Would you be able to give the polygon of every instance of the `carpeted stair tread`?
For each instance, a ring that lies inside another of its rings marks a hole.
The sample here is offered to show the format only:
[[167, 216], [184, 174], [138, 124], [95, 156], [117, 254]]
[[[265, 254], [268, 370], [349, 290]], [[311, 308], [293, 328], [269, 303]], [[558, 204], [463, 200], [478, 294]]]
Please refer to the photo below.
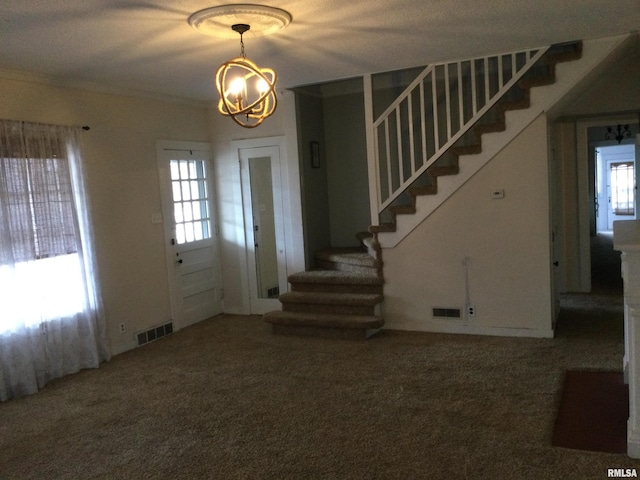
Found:
[[350, 265], [369, 267], [377, 267], [379, 262], [376, 259], [359, 247], [341, 247], [337, 248], [330, 248], [318, 251], [315, 255], [316, 260], [325, 261]]
[[384, 325], [384, 321], [381, 317], [375, 316], [333, 314], [279, 311], [273, 311], [264, 315], [264, 321], [275, 325], [302, 326], [332, 328], [355, 329], [376, 329], [380, 328]]
[[279, 296], [280, 303], [289, 303], [327, 305], [349, 305], [372, 306], [382, 302], [384, 296], [380, 294], [354, 293], [320, 292], [287, 292]]
[[299, 284], [303, 283], [310, 284], [331, 284], [354, 285], [382, 285], [384, 282], [383, 278], [374, 274], [355, 274], [346, 271], [330, 270], [313, 270], [295, 273], [288, 276], [289, 283], [294, 284]]
[[373, 233], [395, 232], [396, 231], [396, 227], [395, 223], [394, 223], [385, 222], [378, 225], [373, 225], [369, 226], [369, 231]]

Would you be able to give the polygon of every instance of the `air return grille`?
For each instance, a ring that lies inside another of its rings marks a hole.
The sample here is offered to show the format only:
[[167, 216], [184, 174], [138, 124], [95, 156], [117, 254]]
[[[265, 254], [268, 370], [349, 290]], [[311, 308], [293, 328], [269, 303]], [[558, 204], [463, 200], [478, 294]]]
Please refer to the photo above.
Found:
[[461, 310], [454, 308], [433, 308], [433, 317], [458, 318], [462, 317], [461, 316]]
[[158, 339], [167, 335], [173, 332], [173, 325], [171, 321], [167, 323], [136, 334], [137, 344], [139, 346], [143, 345]]

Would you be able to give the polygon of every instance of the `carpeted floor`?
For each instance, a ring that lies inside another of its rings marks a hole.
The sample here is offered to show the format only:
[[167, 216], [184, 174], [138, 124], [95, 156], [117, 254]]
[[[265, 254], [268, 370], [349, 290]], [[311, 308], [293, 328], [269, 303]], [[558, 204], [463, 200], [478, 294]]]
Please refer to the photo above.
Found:
[[626, 456], [552, 447], [552, 434], [566, 370], [620, 371], [623, 352], [622, 296], [608, 293], [564, 296], [555, 339], [528, 339], [424, 334], [384, 331], [368, 342], [275, 336], [259, 317], [224, 315], [180, 331], [151, 344], [116, 357], [96, 370], [85, 371], [52, 383], [36, 395], [0, 404], [0, 479], [375, 479], [604, 479], [609, 468], [640, 468], [640, 462]]

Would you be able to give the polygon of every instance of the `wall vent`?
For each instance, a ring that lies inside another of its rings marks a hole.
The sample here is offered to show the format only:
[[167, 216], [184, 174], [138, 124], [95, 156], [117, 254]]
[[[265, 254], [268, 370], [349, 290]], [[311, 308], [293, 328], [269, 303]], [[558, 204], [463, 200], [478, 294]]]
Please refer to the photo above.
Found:
[[173, 331], [173, 325], [171, 321], [167, 323], [136, 334], [137, 346], [143, 345], [158, 339], [172, 333]]
[[433, 308], [433, 317], [458, 318], [462, 317], [461, 316], [461, 310], [456, 308]]

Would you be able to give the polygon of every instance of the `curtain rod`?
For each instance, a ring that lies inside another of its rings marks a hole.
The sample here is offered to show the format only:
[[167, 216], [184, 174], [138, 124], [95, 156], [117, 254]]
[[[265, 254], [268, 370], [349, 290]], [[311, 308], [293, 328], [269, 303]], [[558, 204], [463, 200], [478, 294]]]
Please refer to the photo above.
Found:
[[[62, 126], [69, 127], [69, 125], [51, 124], [44, 123], [38, 122], [20, 121], [23, 125], [28, 123], [31, 124], [36, 124], [48, 126]], [[80, 128], [85, 131], [89, 131], [91, 126], [85, 125], [82, 126], [77, 128]]]

